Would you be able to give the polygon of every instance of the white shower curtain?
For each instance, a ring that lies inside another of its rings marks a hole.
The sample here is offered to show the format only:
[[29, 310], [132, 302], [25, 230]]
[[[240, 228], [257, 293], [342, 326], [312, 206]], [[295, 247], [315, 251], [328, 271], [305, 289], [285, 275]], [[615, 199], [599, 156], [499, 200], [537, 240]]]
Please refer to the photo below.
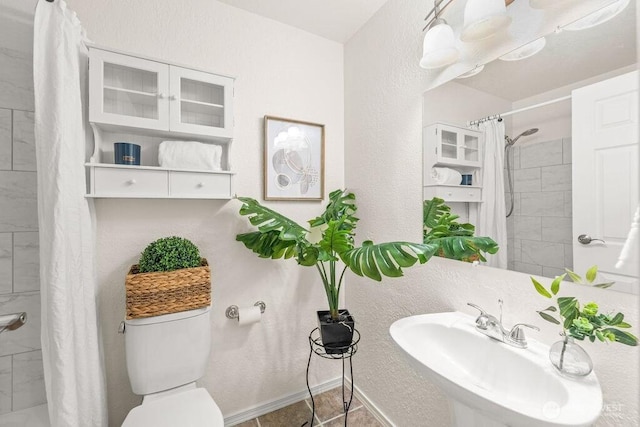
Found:
[[101, 357], [96, 310], [96, 278], [94, 266], [95, 244], [91, 203], [85, 197], [85, 178], [86, 114], [87, 52], [84, 33], [79, 21], [63, 0], [56, 0], [52, 3], [40, 0], [36, 8], [34, 27], [34, 64], [35, 122], [40, 250], [41, 300], [42, 324], [41, 337], [46, 391], [50, 418], [52, 426], [107, 426], [105, 380]]
[[479, 125], [479, 129], [485, 133], [482, 180], [483, 192], [483, 203], [480, 204], [478, 224], [476, 228], [476, 235], [490, 237], [498, 243], [499, 249], [496, 255], [487, 255], [487, 265], [494, 267], [506, 269], [508, 264], [505, 197], [504, 188], [504, 163], [505, 129], [503, 121], [491, 120]]

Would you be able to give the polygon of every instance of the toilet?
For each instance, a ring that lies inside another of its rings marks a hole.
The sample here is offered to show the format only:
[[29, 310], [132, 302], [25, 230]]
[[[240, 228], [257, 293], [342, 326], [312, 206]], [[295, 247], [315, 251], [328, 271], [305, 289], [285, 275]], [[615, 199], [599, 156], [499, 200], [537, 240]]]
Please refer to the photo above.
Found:
[[198, 309], [159, 316], [136, 319], [128, 319], [123, 322], [124, 326], [126, 361], [128, 374], [133, 392], [143, 396], [142, 404], [132, 409], [128, 414], [122, 427], [224, 427], [224, 419], [219, 408], [206, 390], [196, 386], [195, 381], [204, 375], [210, 352], [211, 340], [210, 307]]

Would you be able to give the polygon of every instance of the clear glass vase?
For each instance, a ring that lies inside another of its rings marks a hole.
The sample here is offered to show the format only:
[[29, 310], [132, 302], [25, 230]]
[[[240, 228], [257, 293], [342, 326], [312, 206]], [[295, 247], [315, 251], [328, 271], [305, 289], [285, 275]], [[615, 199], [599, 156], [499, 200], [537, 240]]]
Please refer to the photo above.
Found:
[[560, 374], [572, 378], [583, 378], [593, 371], [593, 363], [587, 352], [579, 345], [575, 343], [573, 338], [569, 336], [564, 336], [562, 340], [555, 343], [550, 347], [549, 358], [554, 367], [558, 370]]

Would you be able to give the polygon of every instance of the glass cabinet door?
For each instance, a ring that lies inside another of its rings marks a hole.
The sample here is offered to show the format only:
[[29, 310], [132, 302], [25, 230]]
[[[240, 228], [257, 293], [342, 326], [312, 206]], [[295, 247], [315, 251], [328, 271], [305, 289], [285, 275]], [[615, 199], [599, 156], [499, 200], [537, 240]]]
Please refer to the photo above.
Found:
[[169, 66], [161, 63], [123, 55], [97, 49], [90, 49], [90, 121], [100, 123], [151, 129], [168, 130], [168, 118], [169, 112], [168, 93], [169, 85], [168, 76]]
[[232, 89], [233, 79], [194, 70], [170, 66], [170, 86], [171, 90], [170, 103], [170, 129], [174, 131], [223, 137], [232, 137], [232, 110], [233, 94]]

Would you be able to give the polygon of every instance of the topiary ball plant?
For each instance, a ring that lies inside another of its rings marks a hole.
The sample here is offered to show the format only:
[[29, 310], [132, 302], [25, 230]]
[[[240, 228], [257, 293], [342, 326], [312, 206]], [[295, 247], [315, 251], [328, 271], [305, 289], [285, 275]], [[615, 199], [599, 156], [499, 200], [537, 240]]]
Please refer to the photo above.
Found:
[[139, 271], [143, 273], [165, 271], [171, 271], [186, 268], [192, 268], [201, 266], [201, 259], [198, 248], [190, 241], [180, 237], [173, 236], [159, 239], [148, 245], [142, 253], [139, 262]]

